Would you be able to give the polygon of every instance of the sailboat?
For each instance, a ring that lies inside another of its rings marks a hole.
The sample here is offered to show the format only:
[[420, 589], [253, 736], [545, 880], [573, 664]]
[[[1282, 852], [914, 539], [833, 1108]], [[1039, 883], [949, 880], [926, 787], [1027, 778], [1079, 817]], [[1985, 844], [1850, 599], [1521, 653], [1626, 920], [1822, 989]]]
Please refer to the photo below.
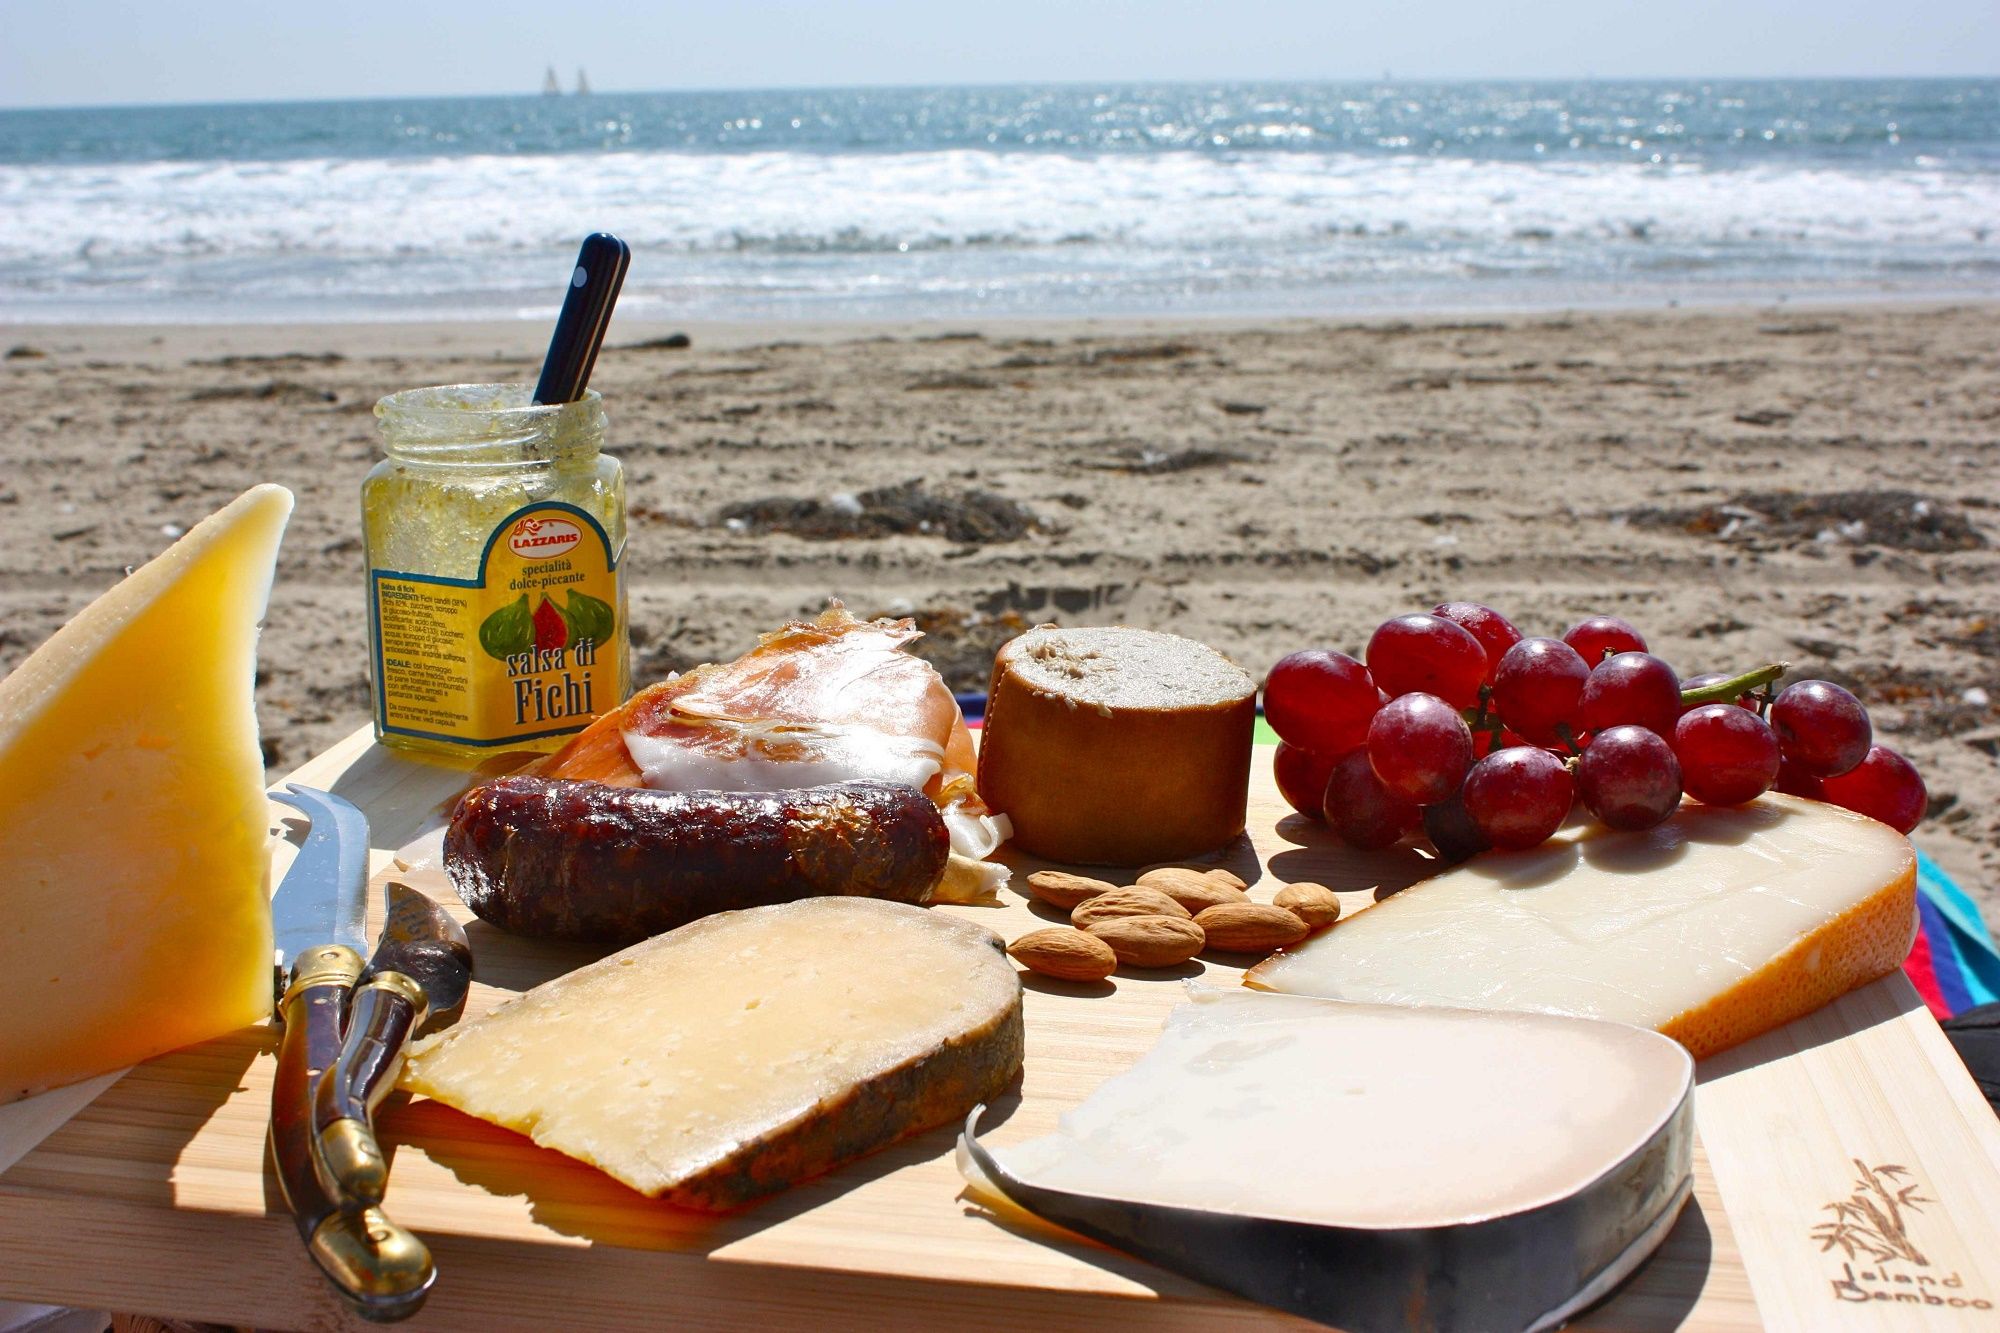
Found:
[[577, 95], [586, 95], [592, 92], [583, 68], [578, 67], [575, 91]]
[[560, 95], [561, 89], [554, 69], [552, 65], [547, 67], [542, 88], [543, 96], [555, 96]]

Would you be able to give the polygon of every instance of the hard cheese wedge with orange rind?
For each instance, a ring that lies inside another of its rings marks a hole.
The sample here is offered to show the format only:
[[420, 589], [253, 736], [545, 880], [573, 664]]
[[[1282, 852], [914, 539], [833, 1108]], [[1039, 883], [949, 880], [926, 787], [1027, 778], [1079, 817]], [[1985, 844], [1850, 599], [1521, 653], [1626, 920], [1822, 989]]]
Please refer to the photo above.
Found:
[[1657, 1029], [1702, 1058], [1791, 1021], [1901, 966], [1916, 933], [1915, 856], [1905, 838], [1878, 822], [1819, 802], [1770, 793], [1746, 807], [1721, 808], [1689, 803], [1662, 826], [1640, 833], [1619, 833], [1582, 821], [1530, 851], [1486, 854], [1361, 912], [1292, 952], [1269, 959], [1246, 975], [1246, 984], [1268, 990], [1373, 1002], [1534, 1011], [1610, 1019]]
[[244, 494], [83, 610], [0, 683], [0, 842], [9, 857], [0, 900], [0, 1101], [84, 1079], [244, 1026], [267, 1015], [272, 1001], [272, 940], [267, 890], [268, 812], [254, 706], [255, 644], [292, 498], [281, 486], [260, 486]]

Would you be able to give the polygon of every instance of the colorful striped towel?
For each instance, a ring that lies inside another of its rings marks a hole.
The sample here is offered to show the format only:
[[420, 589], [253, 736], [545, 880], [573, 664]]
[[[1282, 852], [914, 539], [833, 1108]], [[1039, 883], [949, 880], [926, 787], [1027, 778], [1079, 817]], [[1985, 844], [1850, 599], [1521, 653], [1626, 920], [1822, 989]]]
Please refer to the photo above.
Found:
[[1940, 1020], [1977, 1005], [2000, 1001], [2000, 953], [1974, 902], [1933, 860], [1919, 851], [1918, 888], [1920, 927], [1915, 946], [1905, 965], [1906, 974]]

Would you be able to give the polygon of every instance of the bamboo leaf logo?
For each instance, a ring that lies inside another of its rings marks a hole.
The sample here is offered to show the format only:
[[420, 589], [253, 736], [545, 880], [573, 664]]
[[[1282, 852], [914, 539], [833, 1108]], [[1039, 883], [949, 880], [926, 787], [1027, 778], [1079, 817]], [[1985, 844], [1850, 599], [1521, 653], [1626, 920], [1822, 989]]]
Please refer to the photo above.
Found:
[[[1907, 1218], [1935, 1200], [1922, 1195], [1909, 1169], [1897, 1164], [1870, 1166], [1859, 1159], [1853, 1159], [1857, 1174], [1851, 1198], [1825, 1205], [1822, 1211], [1832, 1213], [1832, 1220], [1818, 1223], [1810, 1233], [1824, 1254], [1838, 1247], [1850, 1260], [1864, 1253], [1878, 1263], [1900, 1260], [1927, 1267], [1930, 1259], [1910, 1240]], [[1898, 1186], [1906, 1178], [1910, 1183]]]

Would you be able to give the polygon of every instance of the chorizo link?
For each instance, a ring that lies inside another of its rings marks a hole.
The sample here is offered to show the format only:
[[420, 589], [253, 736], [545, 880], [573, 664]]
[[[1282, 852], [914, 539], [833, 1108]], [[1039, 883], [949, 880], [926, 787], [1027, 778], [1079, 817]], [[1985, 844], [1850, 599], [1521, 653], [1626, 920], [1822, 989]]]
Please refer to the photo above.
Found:
[[662, 791], [579, 780], [511, 776], [471, 788], [456, 806], [445, 840], [445, 868], [462, 899], [482, 920], [521, 935], [615, 944], [637, 941], [713, 913], [820, 896], [859, 896], [922, 904], [943, 875], [949, 851], [949, 835], [935, 804], [914, 787], [877, 781], [852, 781], [774, 792]]

